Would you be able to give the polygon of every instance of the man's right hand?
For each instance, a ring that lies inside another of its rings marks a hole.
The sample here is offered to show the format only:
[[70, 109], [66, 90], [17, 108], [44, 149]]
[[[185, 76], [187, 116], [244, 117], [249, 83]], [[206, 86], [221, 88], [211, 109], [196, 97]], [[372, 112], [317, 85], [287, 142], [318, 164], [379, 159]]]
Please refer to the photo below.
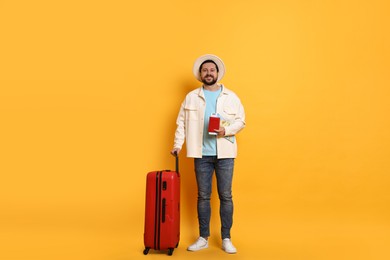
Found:
[[180, 152], [181, 149], [177, 148], [174, 148], [171, 152], [172, 155], [174, 156], [178, 156]]

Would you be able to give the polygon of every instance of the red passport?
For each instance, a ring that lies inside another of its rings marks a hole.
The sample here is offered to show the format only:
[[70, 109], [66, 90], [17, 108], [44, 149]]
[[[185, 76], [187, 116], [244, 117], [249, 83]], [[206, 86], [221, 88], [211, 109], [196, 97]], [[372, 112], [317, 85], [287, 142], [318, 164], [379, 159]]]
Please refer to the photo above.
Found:
[[209, 119], [209, 122], [208, 131], [210, 135], [216, 135], [218, 134], [214, 131], [217, 130], [220, 128], [220, 118], [216, 115], [211, 115]]

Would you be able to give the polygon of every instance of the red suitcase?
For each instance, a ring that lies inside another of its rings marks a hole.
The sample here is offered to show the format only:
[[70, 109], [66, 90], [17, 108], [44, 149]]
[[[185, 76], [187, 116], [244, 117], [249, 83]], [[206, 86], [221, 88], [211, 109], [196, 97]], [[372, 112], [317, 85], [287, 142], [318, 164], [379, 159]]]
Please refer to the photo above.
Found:
[[147, 174], [146, 192], [145, 211], [144, 242], [145, 248], [143, 252], [146, 256], [150, 249], [159, 250], [168, 250], [168, 255], [172, 255], [174, 250], [178, 245], [180, 237], [180, 175], [178, 169], [178, 156], [176, 156], [176, 171], [165, 170], [161, 171], [154, 171]]

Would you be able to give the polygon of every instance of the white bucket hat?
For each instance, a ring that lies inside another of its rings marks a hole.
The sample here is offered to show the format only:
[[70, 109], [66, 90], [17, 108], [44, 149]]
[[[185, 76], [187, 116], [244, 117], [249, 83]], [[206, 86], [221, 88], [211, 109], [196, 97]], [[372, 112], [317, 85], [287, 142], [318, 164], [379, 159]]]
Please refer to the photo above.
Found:
[[219, 82], [223, 77], [225, 73], [225, 67], [223, 62], [220, 58], [215, 55], [211, 54], [205, 54], [197, 59], [194, 64], [193, 69], [193, 73], [197, 80], [201, 81], [199, 70], [200, 67], [204, 61], [211, 60], [218, 66], [218, 77], [217, 82]]

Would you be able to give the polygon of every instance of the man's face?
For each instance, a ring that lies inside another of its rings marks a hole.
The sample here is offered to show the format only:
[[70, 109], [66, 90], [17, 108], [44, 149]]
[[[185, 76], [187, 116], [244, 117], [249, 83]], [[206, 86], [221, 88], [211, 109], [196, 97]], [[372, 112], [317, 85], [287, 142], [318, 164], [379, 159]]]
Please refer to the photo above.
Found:
[[200, 70], [200, 76], [201, 80], [206, 86], [210, 86], [215, 84], [216, 83], [218, 78], [218, 74], [217, 69], [215, 64], [211, 62], [208, 62], [203, 64]]

